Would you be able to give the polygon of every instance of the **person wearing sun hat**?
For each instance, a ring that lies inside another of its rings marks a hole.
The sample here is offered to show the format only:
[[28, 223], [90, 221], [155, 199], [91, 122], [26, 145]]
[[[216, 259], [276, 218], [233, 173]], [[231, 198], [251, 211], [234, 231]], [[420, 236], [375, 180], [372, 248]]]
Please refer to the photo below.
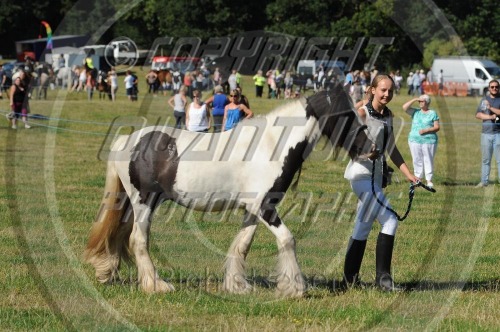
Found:
[[17, 119], [21, 116], [26, 128], [27, 129], [31, 128], [27, 121], [28, 107], [27, 103], [28, 101], [27, 94], [27, 90], [23, 84], [22, 81], [24, 77], [24, 72], [18, 71], [12, 75], [12, 81], [13, 83], [10, 89], [10, 105], [12, 112], [10, 115], [11, 125], [12, 129], [17, 129]]
[[[413, 167], [415, 176], [419, 178], [423, 178], [424, 174], [428, 185], [431, 189], [434, 185], [432, 181], [434, 166], [434, 159], [437, 148], [438, 140], [437, 132], [439, 131], [440, 127], [438, 114], [434, 110], [428, 109], [432, 99], [428, 95], [424, 94], [407, 102], [403, 106], [403, 110], [412, 117], [412, 124], [408, 139], [409, 146], [413, 161]], [[419, 107], [411, 107], [414, 102], [419, 102]]]

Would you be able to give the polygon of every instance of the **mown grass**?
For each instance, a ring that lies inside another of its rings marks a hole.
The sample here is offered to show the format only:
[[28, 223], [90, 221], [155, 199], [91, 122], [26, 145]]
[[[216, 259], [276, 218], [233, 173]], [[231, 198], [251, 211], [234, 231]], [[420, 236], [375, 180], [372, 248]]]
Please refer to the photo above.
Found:
[[[296, 236], [298, 259], [310, 286], [308, 298], [292, 300], [276, 298], [270, 278], [276, 258], [275, 238], [263, 227], [259, 228], [248, 258], [248, 275], [256, 290], [245, 297], [220, 293], [224, 254], [240, 226], [242, 212], [201, 215], [166, 203], [157, 210], [152, 228], [151, 254], [161, 276], [173, 282], [178, 291], [169, 294], [145, 295], [136, 288], [136, 272], [133, 266], [122, 266], [122, 284], [100, 285], [95, 281], [93, 268], [83, 263], [82, 256], [89, 230], [99, 206], [105, 179], [105, 153], [102, 149], [110, 124], [137, 125], [143, 116], [151, 124], [173, 116], [164, 96], [145, 96], [146, 87], [142, 85], [139, 103], [130, 103], [122, 94], [116, 103], [96, 98], [89, 103], [84, 95], [51, 90], [47, 101], [31, 100], [32, 113], [47, 115], [51, 120], [37, 120], [35, 129], [11, 131], [5, 121], [0, 131], [2, 161], [0, 165], [5, 185], [0, 188], [0, 251], [0, 327], [4, 330], [175, 330], [307, 330], [311, 331], [385, 329], [408, 330], [498, 330], [500, 323], [496, 313], [500, 312], [499, 289], [499, 210], [495, 203], [499, 186], [494, 185], [482, 190], [473, 187], [480, 179], [480, 122], [473, 118], [478, 99], [448, 97], [432, 103], [441, 116], [442, 127], [435, 171], [436, 195], [417, 189], [411, 216], [399, 226], [393, 263], [395, 279], [407, 287], [407, 292], [386, 295], [373, 288], [343, 291], [339, 289], [345, 247], [351, 232], [356, 203], [343, 173], [347, 161], [344, 154], [325, 160], [331, 147], [320, 145], [304, 166], [297, 192], [289, 192], [279, 209], [287, 225]], [[400, 108], [408, 96], [396, 96], [391, 104], [399, 129], [398, 144], [407, 162], [411, 163], [406, 140], [410, 124]], [[244, 77], [244, 93], [250, 98], [251, 108], [257, 114], [266, 113], [284, 101], [255, 99], [250, 77]], [[406, 207], [408, 186], [399, 175], [387, 191], [396, 210], [402, 213]], [[375, 241], [379, 228], [378, 224], [371, 233], [361, 273], [364, 281], [373, 282]], [[0, 110], [7, 111], [8, 105], [5, 99], [0, 102]], [[493, 167], [492, 178], [496, 180], [497, 170]]]

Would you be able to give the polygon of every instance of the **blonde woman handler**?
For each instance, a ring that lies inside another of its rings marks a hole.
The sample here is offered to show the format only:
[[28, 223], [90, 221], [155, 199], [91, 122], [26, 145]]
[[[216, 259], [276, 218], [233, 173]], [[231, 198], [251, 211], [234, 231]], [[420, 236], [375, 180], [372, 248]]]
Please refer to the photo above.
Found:
[[[371, 183], [373, 161], [359, 159], [350, 161], [343, 176], [349, 180], [352, 188], [358, 199], [356, 218], [353, 232], [347, 248], [344, 266], [344, 281], [347, 286], [355, 286], [360, 284], [359, 273], [366, 246], [367, 239], [376, 218], [381, 225], [381, 230], [377, 238], [376, 253], [376, 286], [385, 291], [395, 291], [399, 289], [395, 287], [391, 274], [391, 265], [395, 235], [398, 224], [397, 217], [387, 209], [379, 204], [373, 194]], [[374, 186], [377, 197], [388, 207], [390, 206], [382, 190], [382, 160], [386, 151], [391, 160], [410, 182], [416, 183], [420, 180], [411, 173], [396, 146], [392, 128], [393, 115], [386, 105], [392, 100], [395, 85], [391, 77], [387, 75], [381, 74], [375, 76], [369, 88], [370, 96], [369, 101], [366, 105], [358, 109], [358, 115], [367, 126], [371, 139], [375, 141], [377, 146], [382, 152], [381, 156], [375, 161]]]

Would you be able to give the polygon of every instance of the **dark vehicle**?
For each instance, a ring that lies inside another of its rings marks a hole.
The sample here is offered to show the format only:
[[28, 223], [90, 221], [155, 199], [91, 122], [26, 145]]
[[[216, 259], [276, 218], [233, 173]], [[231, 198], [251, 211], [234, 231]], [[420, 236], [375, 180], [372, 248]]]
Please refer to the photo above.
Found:
[[[35, 78], [39, 74], [37, 68], [47, 68], [45, 69], [51, 68], [51, 65], [44, 62], [39, 62], [36, 68], [34, 63], [31, 67], [24, 62], [9, 62], [4, 64], [3, 65], [3, 70], [5, 74], [6, 78], [2, 88], [5, 91], [9, 89], [12, 85], [12, 78], [13, 74], [20, 70], [27, 72], [31, 72]], [[32, 81], [33, 86], [37, 86], [39, 81]]]
[[3, 68], [2, 68], [6, 77], [5, 81], [2, 87], [3, 90], [7, 90], [11, 87], [12, 83], [12, 75], [22, 66], [24, 66], [24, 63], [20, 62], [11, 62], [3, 64]]

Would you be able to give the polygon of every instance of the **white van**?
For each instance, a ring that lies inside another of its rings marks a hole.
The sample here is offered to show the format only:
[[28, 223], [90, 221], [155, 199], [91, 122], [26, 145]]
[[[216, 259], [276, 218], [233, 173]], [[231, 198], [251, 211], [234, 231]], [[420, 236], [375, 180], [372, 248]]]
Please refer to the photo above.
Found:
[[458, 57], [439, 57], [435, 58], [431, 69], [435, 83], [441, 70], [443, 71], [443, 76], [444, 82], [464, 82], [468, 84], [468, 94], [476, 96], [486, 94], [488, 90], [488, 84], [490, 80], [500, 77], [500, 67], [494, 62], [486, 58], [470, 57], [465, 56], [461, 57], [457, 56]]
[[[313, 88], [313, 79], [314, 75], [316, 72], [316, 65], [314, 60], [301, 60], [298, 62], [296, 74], [301, 76], [298, 76], [305, 80], [304, 84], [306, 88]], [[297, 79], [294, 83], [301, 85], [302, 82], [300, 82]]]
[[296, 73], [299, 75], [304, 75], [308, 81], [307, 88], [312, 88], [313, 78], [320, 66], [322, 66], [326, 74], [330, 69], [334, 69], [337, 75], [341, 75], [342, 77], [346, 66], [345, 62], [339, 60], [335, 61], [329, 61], [307, 60], [298, 61]]

